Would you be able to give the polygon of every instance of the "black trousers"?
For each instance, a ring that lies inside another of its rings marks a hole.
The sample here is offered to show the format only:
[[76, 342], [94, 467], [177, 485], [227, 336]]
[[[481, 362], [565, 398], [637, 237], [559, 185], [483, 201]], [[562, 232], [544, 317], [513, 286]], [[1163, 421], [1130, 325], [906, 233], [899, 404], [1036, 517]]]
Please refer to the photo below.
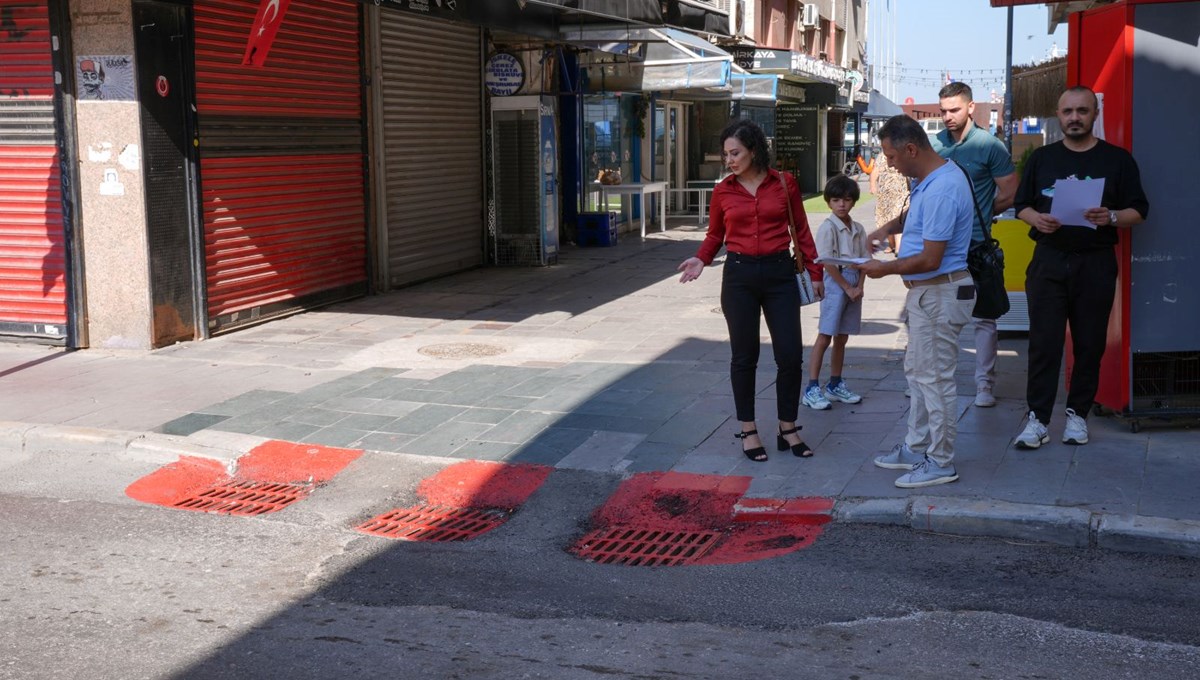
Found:
[[1027, 401], [1029, 408], [1043, 424], [1049, 423], [1057, 393], [1058, 377], [1066, 343], [1066, 327], [1070, 327], [1074, 362], [1070, 373], [1067, 406], [1084, 418], [1089, 414], [1098, 387], [1101, 361], [1106, 346], [1108, 324], [1116, 287], [1117, 269], [1116, 257], [1113, 248], [1070, 253], [1038, 244], [1026, 272], [1026, 289], [1030, 321]]
[[802, 350], [799, 313], [800, 309], [794, 261], [787, 251], [756, 258], [728, 252], [723, 271], [721, 305], [729, 330], [731, 353], [730, 373], [737, 420], [746, 422], [755, 420], [755, 378], [760, 350], [760, 318], [765, 317], [770, 335], [777, 370], [776, 387], [778, 419], [785, 422], [795, 422], [798, 413], [802, 379]]

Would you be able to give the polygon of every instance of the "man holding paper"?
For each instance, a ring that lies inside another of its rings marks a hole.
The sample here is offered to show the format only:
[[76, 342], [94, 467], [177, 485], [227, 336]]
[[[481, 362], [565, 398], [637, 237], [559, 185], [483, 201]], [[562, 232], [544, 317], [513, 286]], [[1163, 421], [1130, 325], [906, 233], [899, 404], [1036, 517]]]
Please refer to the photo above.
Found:
[[1114, 247], [1118, 242], [1117, 229], [1131, 227], [1145, 220], [1150, 205], [1141, 186], [1139, 169], [1130, 152], [1094, 137], [1093, 126], [1098, 114], [1098, 100], [1090, 88], [1078, 86], [1068, 88], [1059, 98], [1057, 116], [1065, 139], [1035, 150], [1027, 161], [1014, 203], [1019, 218], [1031, 226], [1030, 235], [1037, 243], [1025, 277], [1030, 321], [1027, 388], [1028, 420], [1016, 442], [1017, 448], [1036, 449], [1049, 441], [1047, 430], [1056, 396], [1067, 324], [1071, 331], [1074, 360], [1067, 401], [1063, 443], [1080, 445], [1088, 443], [1087, 417], [1096, 394], [1118, 270]]

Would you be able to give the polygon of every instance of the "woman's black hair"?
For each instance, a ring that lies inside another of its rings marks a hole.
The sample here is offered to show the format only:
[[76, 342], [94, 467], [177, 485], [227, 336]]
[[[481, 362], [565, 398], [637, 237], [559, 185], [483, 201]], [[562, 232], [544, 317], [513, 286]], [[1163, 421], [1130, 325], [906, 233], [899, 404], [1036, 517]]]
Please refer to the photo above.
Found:
[[830, 178], [825, 186], [823, 194], [824, 199], [827, 203], [836, 198], [848, 199], [856, 203], [860, 198], [861, 193], [857, 182], [843, 174], [839, 174]]
[[760, 126], [748, 119], [735, 119], [727, 125], [721, 134], [720, 141], [723, 151], [725, 142], [729, 137], [734, 137], [751, 152], [752, 166], [761, 171], [766, 171], [769, 167], [770, 161], [768, 148], [765, 136]]

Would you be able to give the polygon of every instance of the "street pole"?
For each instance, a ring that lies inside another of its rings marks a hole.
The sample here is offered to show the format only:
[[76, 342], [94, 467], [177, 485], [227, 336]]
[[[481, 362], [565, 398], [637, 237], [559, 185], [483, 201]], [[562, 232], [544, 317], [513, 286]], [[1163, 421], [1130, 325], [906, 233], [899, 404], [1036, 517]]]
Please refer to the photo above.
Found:
[[1007, 49], [1005, 79], [1004, 114], [1005, 145], [1010, 155], [1012, 151], [1012, 138], [1015, 128], [1012, 118], [1012, 106], [1013, 102], [1012, 85], [1013, 51], [1013, 15], [1014, 9], [1011, 4], [1007, 9]]

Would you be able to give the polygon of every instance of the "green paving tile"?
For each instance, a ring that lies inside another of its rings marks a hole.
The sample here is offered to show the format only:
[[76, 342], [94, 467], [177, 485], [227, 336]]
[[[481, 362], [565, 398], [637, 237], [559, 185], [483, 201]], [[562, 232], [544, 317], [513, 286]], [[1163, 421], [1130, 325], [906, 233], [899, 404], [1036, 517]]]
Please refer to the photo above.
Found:
[[293, 396], [293, 393], [264, 390], [253, 390], [243, 394], [207, 407], [200, 409], [200, 413], [233, 417], [261, 408], [285, 398]]
[[226, 420], [229, 416], [200, 413], [191, 413], [163, 424], [153, 431], [173, 435], [187, 436]]
[[293, 442], [302, 442], [307, 437], [322, 428], [316, 425], [291, 422], [281, 422], [263, 428], [253, 433], [257, 436]]
[[372, 433], [356, 429], [354, 430], [334, 426], [320, 429], [304, 438], [303, 443], [340, 447], [357, 447], [357, 443]]

